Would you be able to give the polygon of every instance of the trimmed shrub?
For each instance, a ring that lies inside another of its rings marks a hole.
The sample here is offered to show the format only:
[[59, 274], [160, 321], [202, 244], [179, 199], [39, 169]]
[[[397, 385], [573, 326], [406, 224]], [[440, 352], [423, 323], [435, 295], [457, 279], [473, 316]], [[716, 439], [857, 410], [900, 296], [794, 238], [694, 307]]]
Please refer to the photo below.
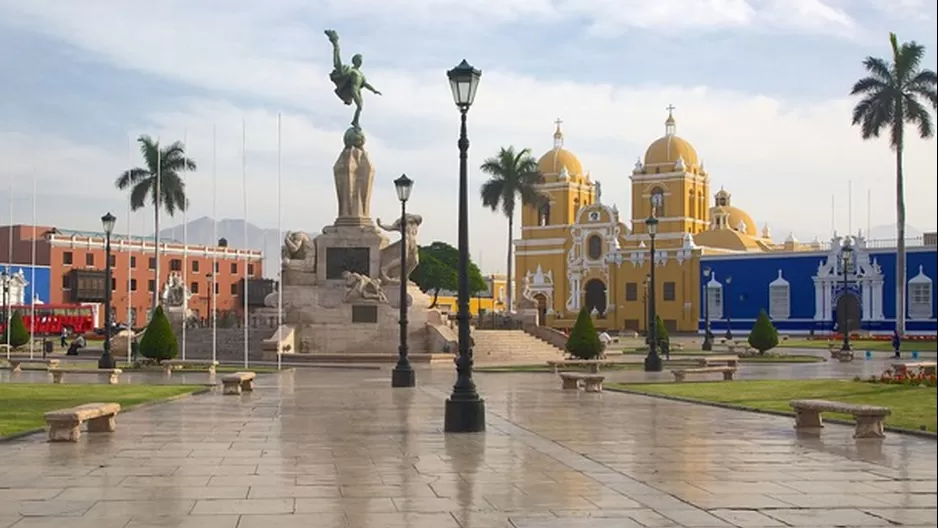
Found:
[[757, 319], [749, 335], [748, 340], [749, 345], [757, 350], [762, 354], [766, 351], [776, 347], [779, 342], [778, 332], [771, 321], [765, 310], [761, 310]]
[[[18, 311], [12, 314], [10, 322], [9, 335], [9, 343], [12, 348], [19, 348], [29, 343], [31, 336], [26, 327], [21, 315]], [[6, 345], [7, 339], [7, 334], [6, 331], [0, 337], [2, 339], [2, 343]]]
[[160, 306], [155, 310], [139, 345], [140, 354], [144, 357], [157, 361], [170, 360], [176, 358], [178, 351], [178, 344], [170, 323], [163, 311], [162, 307]]
[[660, 316], [656, 316], [655, 323], [655, 333], [656, 343], [659, 349], [663, 350], [666, 345], [669, 345], [669, 335], [667, 330]]
[[602, 344], [588, 311], [584, 307], [580, 311], [574, 326], [570, 333], [566, 345], [566, 351], [576, 358], [586, 360], [598, 358], [602, 352]]

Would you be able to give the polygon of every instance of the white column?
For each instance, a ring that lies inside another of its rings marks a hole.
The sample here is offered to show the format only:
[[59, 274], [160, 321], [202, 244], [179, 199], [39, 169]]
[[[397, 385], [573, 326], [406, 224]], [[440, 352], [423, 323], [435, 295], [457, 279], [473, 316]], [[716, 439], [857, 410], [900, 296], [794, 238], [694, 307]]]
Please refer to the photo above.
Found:
[[861, 296], [862, 318], [863, 321], [869, 321], [871, 318], [871, 290], [869, 281], [864, 280], [860, 283], [861, 289]]
[[872, 285], [872, 295], [873, 299], [872, 304], [872, 315], [870, 319], [880, 321], [884, 319], [882, 294], [883, 282], [882, 280], [875, 280]]
[[824, 299], [823, 280], [815, 278], [814, 280], [815, 294], [815, 306], [816, 312], [814, 318], [816, 320], [824, 320]]

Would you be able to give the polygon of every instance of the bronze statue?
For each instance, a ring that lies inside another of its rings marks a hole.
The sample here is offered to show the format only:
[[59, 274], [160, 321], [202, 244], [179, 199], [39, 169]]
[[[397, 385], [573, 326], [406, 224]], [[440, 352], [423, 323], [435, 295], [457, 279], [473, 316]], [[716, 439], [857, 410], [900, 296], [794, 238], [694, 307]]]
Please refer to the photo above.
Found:
[[330, 74], [330, 79], [336, 86], [334, 93], [347, 105], [355, 104], [356, 108], [351, 125], [355, 130], [360, 130], [359, 120], [363, 104], [361, 91], [363, 87], [377, 95], [382, 94], [368, 83], [363, 73], [360, 69], [362, 62], [362, 54], [355, 54], [352, 58], [351, 65], [342, 64], [340, 53], [339, 38], [336, 30], [325, 30], [325, 34], [329, 39], [333, 47], [333, 64], [334, 68]]

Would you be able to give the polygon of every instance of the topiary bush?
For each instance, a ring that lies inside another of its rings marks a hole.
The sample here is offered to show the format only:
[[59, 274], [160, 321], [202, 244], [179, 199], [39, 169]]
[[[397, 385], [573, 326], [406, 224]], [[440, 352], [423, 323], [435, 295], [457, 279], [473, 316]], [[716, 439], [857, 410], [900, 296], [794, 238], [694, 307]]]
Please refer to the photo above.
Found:
[[760, 355], [766, 351], [776, 347], [779, 342], [778, 333], [766, 312], [762, 309], [749, 335], [748, 340], [749, 345], [759, 351]]
[[598, 358], [602, 352], [602, 344], [589, 313], [586, 308], [582, 308], [568, 338], [566, 345], [567, 352], [576, 358], [588, 360]]
[[655, 323], [655, 333], [656, 343], [659, 349], [663, 350], [666, 345], [669, 345], [669, 335], [667, 329], [664, 324], [660, 316], [656, 316]]
[[[9, 343], [12, 348], [19, 348], [29, 343], [31, 336], [26, 327], [21, 315], [18, 311], [12, 314], [9, 327]], [[1, 337], [3, 345], [7, 343], [7, 334], [5, 330]]]
[[141, 340], [139, 346], [140, 354], [144, 357], [158, 362], [173, 359], [177, 356], [178, 350], [178, 343], [169, 321], [160, 306], [156, 308]]

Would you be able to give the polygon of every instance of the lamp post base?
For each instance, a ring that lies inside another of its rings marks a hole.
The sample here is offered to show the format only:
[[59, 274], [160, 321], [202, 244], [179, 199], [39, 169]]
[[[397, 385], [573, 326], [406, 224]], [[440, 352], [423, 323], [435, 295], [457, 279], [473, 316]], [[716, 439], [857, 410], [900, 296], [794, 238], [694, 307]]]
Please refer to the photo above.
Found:
[[663, 370], [663, 366], [661, 356], [657, 354], [650, 354], [645, 357], [644, 362], [644, 371], [649, 372], [659, 372]]
[[402, 388], [415, 387], [415, 371], [411, 368], [401, 368], [397, 366], [392, 371], [392, 388]]
[[474, 399], [456, 400], [450, 398], [445, 401], [445, 409], [444, 432], [451, 433], [472, 433], [485, 431], [485, 409], [484, 400], [478, 397]]
[[98, 362], [98, 369], [112, 369], [116, 368], [116, 362], [113, 356], [109, 353], [104, 353], [101, 357]]
[[705, 338], [702, 344], [701, 350], [705, 351], [712, 351], [712, 344], [709, 338]]

